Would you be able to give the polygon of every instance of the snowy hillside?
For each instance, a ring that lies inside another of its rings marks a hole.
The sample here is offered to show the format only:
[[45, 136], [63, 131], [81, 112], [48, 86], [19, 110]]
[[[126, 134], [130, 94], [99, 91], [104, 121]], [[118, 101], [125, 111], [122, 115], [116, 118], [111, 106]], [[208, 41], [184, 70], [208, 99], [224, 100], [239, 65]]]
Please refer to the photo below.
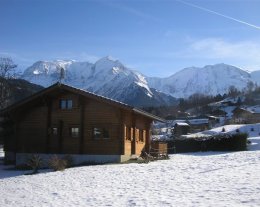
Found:
[[240, 90], [246, 87], [248, 82], [251, 81], [250, 74], [236, 67], [224, 64], [218, 64], [214, 65], [209, 65], [202, 68], [192, 67], [186, 68], [171, 76], [166, 78], [148, 78], [149, 86], [165, 93], [171, 95], [175, 97], [188, 97], [195, 93], [200, 93], [204, 94], [211, 95], [223, 94], [228, 92], [230, 86], [234, 86]]
[[234, 152], [208, 152], [176, 154], [171, 155], [169, 160], [158, 161], [145, 164], [128, 164], [106, 165], [86, 166], [71, 168], [61, 172], [50, 172], [46, 169], [39, 174], [33, 175], [23, 175], [28, 172], [11, 170], [9, 166], [0, 165], [0, 206], [6, 207], [27, 206], [53, 206], [57, 207], [72, 206], [140, 206], [203, 206], [260, 206], [260, 137], [249, 137], [252, 143], [248, 151]]
[[[208, 130], [192, 134], [187, 135], [183, 135], [183, 137], [190, 138], [203, 137], [216, 135], [223, 134], [235, 134], [239, 133], [237, 132], [238, 130], [240, 134], [241, 133], [246, 133], [250, 136], [248, 137], [256, 137], [260, 136], [260, 123], [256, 124], [244, 124], [230, 125], [226, 125]], [[257, 146], [259, 149], [260, 151], [260, 141]], [[223, 132], [223, 127], [225, 130], [225, 132]], [[255, 147], [256, 146], [252, 147], [255, 148]]]
[[252, 78], [252, 80], [258, 84], [259, 86], [260, 84], [260, 71], [253, 71], [255, 72], [251, 72], [251, 74], [250, 74]]

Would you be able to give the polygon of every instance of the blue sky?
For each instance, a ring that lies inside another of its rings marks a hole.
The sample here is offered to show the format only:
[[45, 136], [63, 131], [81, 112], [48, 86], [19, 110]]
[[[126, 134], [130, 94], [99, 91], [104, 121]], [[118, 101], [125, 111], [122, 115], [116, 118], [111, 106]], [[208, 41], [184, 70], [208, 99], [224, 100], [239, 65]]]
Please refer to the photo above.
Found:
[[139, 71], [148, 76], [166, 77], [186, 67], [195, 66], [201, 67], [210, 64], [222, 63], [231, 64], [247, 70], [260, 70], [260, 0], [132, 0], [120, 0], [115, 1], [105, 0], [0, 0], [0, 56], [9, 56], [14, 59], [21, 69], [26, 67], [39, 60], [70, 59], [94, 62], [99, 58], [109, 55], [119, 60], [126, 65]]

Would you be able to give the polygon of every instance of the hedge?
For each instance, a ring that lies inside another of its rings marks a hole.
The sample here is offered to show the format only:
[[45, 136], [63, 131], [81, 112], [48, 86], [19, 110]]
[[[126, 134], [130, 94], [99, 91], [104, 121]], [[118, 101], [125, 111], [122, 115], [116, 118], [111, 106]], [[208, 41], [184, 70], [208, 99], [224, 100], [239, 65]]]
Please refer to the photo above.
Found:
[[180, 139], [176, 139], [172, 141], [168, 141], [168, 146], [169, 150], [168, 153], [177, 153], [188, 152], [209, 151], [242, 151], [247, 150], [247, 139], [248, 135], [245, 133], [241, 133], [237, 134], [222, 134], [214, 136], [207, 137], [193, 138]]

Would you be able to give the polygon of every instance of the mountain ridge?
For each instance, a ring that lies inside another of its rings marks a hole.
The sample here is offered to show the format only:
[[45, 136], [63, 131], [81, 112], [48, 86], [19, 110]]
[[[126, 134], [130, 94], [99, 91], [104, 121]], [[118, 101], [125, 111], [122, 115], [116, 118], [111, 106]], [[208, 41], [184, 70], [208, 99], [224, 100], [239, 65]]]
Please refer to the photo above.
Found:
[[102, 95], [110, 98], [137, 106], [155, 106], [176, 104], [176, 98], [186, 98], [195, 93], [200, 93], [210, 95], [214, 95], [227, 93], [230, 86], [234, 86], [240, 90], [246, 89], [248, 82], [257, 82], [260, 72], [249, 73], [237, 67], [222, 63], [213, 65], [208, 65], [202, 68], [196, 67], [191, 67], [185, 68], [170, 76], [165, 78], [153, 77], [148, 77], [137, 71], [129, 68], [119, 61], [108, 56], [98, 59], [95, 63], [85, 62], [81, 62], [70, 60], [38, 61], [24, 71], [22, 78], [30, 82], [38, 84], [46, 87], [58, 81], [60, 77], [60, 71], [62, 67], [65, 70], [64, 83]]
[[177, 103], [176, 99], [161, 92], [154, 90], [152, 91], [143, 75], [137, 71], [132, 70], [124, 66], [120, 61], [111, 59], [110, 57], [106, 57], [99, 59], [96, 63], [69, 61], [64, 61], [60, 60], [56, 61], [38, 61], [24, 71], [22, 78], [30, 82], [39, 84], [45, 87], [52, 85], [59, 80], [62, 67], [65, 73], [63, 82], [72, 86], [93, 92], [97, 94], [136, 106], [141, 107], [168, 105]]

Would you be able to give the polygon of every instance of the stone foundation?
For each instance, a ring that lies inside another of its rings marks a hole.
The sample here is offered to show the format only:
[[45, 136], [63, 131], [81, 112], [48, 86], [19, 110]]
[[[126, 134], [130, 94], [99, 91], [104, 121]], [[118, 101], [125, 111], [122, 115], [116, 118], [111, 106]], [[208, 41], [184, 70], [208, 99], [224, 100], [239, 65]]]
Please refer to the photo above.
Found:
[[[43, 154], [39, 153], [41, 154], [36, 154], [38, 155], [42, 158], [43, 162], [42, 167], [48, 167], [48, 162], [52, 156], [56, 155], [60, 158], [63, 158], [68, 155], [72, 157], [73, 161], [73, 165], [95, 164], [114, 163], [119, 163], [124, 162], [130, 159], [130, 156], [126, 155], [90, 155], [72, 154]], [[16, 166], [22, 166], [27, 164], [29, 158], [36, 153], [16, 153]]]

